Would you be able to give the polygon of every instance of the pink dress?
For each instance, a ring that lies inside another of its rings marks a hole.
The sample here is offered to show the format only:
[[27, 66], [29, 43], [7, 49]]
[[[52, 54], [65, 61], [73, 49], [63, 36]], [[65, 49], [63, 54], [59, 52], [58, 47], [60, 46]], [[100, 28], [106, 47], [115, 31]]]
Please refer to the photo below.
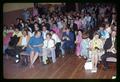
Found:
[[3, 38], [3, 45], [8, 45], [8, 44], [10, 40], [10, 36], [11, 38], [13, 33], [11, 32], [7, 34], [6, 37]]
[[76, 47], [76, 55], [79, 56], [81, 51], [81, 46], [82, 36], [81, 35], [77, 35], [76, 38], [77, 42]]

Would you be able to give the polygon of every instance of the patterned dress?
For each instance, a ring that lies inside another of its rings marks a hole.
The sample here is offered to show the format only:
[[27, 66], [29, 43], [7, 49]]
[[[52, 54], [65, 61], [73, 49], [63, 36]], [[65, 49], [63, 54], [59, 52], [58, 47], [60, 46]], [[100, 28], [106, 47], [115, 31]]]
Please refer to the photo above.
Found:
[[89, 43], [90, 39], [88, 37], [87, 39], [83, 39], [81, 43], [82, 48], [81, 51], [81, 55], [87, 57], [88, 59], [89, 55], [89, 51], [88, 49], [89, 47]]

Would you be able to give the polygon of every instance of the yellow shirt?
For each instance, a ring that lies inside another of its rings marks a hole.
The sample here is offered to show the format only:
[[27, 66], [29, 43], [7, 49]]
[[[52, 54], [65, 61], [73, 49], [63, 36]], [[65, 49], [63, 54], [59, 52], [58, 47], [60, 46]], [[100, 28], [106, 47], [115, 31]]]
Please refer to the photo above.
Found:
[[18, 32], [13, 32], [13, 36], [16, 35], [17, 37], [21, 37], [22, 36], [22, 32], [20, 31]]
[[102, 47], [102, 43], [101, 39], [93, 39], [91, 45], [93, 50], [94, 49], [96, 48], [94, 47], [98, 47], [100, 50]]

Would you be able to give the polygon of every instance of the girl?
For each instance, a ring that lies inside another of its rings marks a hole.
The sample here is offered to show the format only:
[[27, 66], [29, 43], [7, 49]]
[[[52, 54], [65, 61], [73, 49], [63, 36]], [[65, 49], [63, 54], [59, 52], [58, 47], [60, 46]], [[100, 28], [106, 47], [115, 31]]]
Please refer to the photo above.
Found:
[[81, 57], [82, 55], [85, 59], [88, 58], [89, 58], [89, 50], [88, 52], [89, 46], [89, 42], [90, 40], [87, 34], [85, 32], [83, 35], [83, 38], [81, 42], [81, 48], [82, 46], [81, 53]]
[[82, 35], [81, 31], [79, 30], [77, 35], [76, 38], [76, 42], [75, 40], [76, 46], [76, 54], [80, 59], [81, 57], [80, 58], [81, 47]]

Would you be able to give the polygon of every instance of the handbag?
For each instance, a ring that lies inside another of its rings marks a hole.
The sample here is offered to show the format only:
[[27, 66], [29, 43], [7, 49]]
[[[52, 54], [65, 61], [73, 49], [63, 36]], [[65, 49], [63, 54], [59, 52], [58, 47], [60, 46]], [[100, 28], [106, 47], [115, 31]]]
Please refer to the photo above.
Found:
[[87, 61], [84, 66], [85, 70], [92, 70], [92, 62], [91, 61]]

